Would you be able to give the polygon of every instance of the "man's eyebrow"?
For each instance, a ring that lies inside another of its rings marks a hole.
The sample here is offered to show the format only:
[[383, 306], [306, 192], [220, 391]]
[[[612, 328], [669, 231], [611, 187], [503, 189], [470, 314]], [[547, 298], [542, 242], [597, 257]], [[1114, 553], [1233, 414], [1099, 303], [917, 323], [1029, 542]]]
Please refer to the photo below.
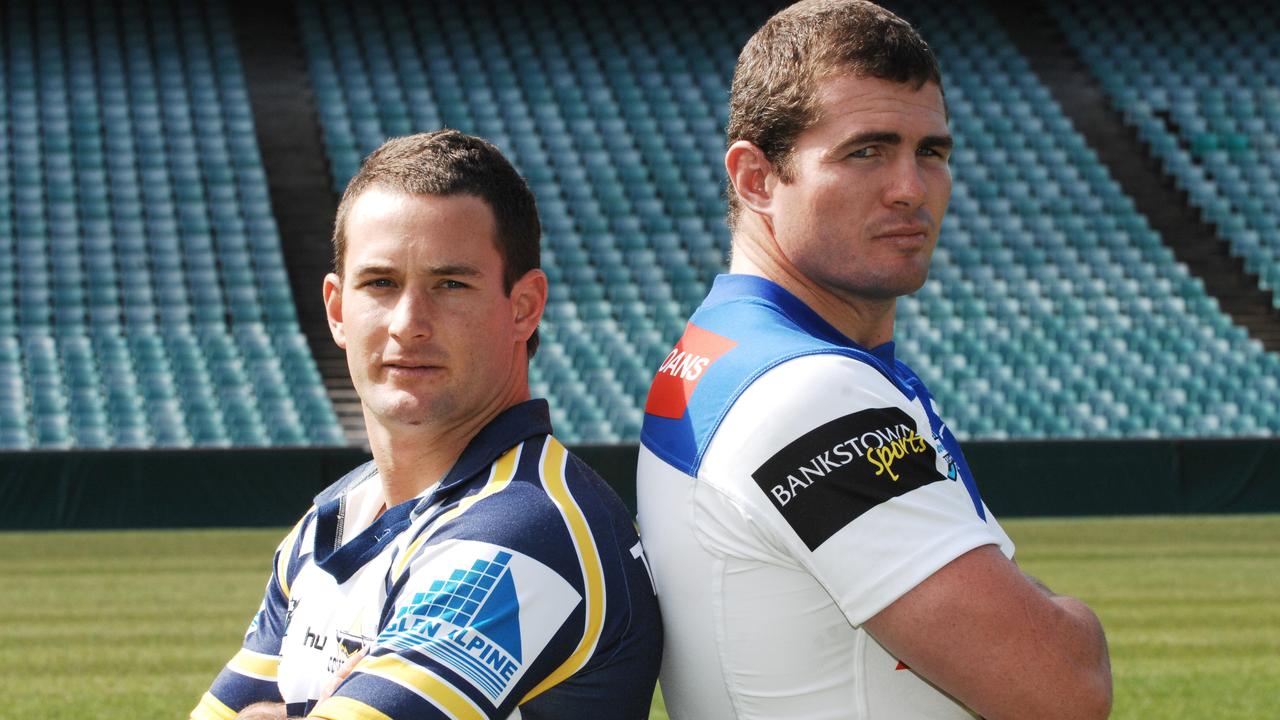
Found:
[[954, 146], [954, 138], [950, 135], [937, 135], [933, 136], [927, 136], [921, 140], [919, 147], [923, 148], [939, 150], [951, 150]]
[[[850, 147], [873, 144], [890, 145], [900, 145], [903, 141], [902, 136], [898, 133], [890, 131], [867, 131], [852, 135], [835, 147], [830, 154], [833, 156], [840, 155]], [[950, 135], [930, 135], [921, 139], [918, 147], [937, 150], [950, 150], [954, 145], [954, 138]]]
[[476, 266], [465, 264], [454, 264], [452, 265], [429, 266], [425, 269], [429, 274], [439, 276], [470, 276], [472, 277], [481, 275], [481, 271]]
[[389, 265], [374, 263], [358, 265], [353, 269], [352, 274], [356, 276], [377, 275], [383, 275], [392, 274], [396, 272], [395, 268]]
[[[427, 266], [424, 270], [428, 274], [438, 276], [478, 276], [482, 273], [477, 267], [467, 264], [447, 264]], [[396, 274], [402, 270], [390, 264], [370, 263], [371, 264], [357, 266], [353, 272], [355, 276], [384, 275]]]
[[899, 133], [888, 131], [866, 131], [847, 137], [834, 148], [832, 154], [838, 154], [851, 146], [871, 144], [898, 145], [903, 141]]

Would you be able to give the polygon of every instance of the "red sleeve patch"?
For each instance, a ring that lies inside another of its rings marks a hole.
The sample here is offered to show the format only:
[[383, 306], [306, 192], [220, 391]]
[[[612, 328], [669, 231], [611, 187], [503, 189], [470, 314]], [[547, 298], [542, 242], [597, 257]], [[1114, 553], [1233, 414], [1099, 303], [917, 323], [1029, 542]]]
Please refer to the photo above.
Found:
[[645, 407], [645, 412], [656, 416], [674, 419], [683, 417], [690, 397], [711, 364], [737, 345], [735, 341], [689, 323], [684, 335], [666, 357], [655, 375]]

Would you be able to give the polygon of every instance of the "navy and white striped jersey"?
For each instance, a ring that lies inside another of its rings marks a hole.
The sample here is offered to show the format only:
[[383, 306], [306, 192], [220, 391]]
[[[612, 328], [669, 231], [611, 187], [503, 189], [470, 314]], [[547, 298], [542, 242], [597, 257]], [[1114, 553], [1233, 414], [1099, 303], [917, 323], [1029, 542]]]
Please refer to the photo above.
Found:
[[[250, 626], [241, 651], [224, 668], [192, 714], [193, 720], [227, 719], [257, 701], [285, 701], [290, 714], [341, 720], [375, 718], [647, 718], [661, 656], [662, 632], [657, 603], [638, 536], [625, 506], [600, 478], [552, 437], [546, 402], [538, 400], [517, 405], [497, 417], [476, 436], [444, 479], [422, 496], [378, 514], [383, 494], [372, 462], [352, 472], [317, 497], [313, 507], [279, 546], [263, 604]], [[329, 699], [315, 703], [347, 658], [366, 645], [371, 649]]]

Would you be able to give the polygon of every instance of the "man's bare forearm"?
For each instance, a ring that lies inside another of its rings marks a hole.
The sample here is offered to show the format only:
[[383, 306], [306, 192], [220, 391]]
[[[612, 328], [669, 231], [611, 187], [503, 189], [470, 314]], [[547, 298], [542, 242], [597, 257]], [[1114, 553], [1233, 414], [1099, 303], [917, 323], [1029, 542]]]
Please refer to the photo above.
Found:
[[284, 703], [259, 702], [246, 707], [235, 716], [234, 720], [288, 720], [286, 707]]
[[1047, 597], [1071, 616], [1081, 628], [1084, 644], [1094, 648], [1094, 652], [1090, 654], [1090, 664], [1099, 664], [1106, 668], [1108, 678], [1110, 674], [1109, 655], [1106, 643], [1105, 634], [1099, 619], [1089, 606], [1077, 598], [1056, 593], [1039, 579], [1023, 571], [1023, 575], [1036, 587], [1042, 591]]
[[1056, 605], [1065, 612], [1075, 630], [1064, 647], [1086, 675], [1092, 675], [1098, 694], [1105, 697], [1109, 709], [1112, 693], [1112, 676], [1107, 643], [1103, 627], [1095, 612], [1085, 603], [1077, 598], [1056, 593], [1040, 580], [1024, 571], [1024, 576]]

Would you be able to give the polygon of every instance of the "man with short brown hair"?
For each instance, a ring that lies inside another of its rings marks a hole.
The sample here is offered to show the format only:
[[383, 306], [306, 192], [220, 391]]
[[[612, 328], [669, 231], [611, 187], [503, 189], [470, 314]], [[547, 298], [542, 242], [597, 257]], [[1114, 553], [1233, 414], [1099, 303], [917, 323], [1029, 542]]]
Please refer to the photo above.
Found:
[[657, 605], [638, 537], [625, 507], [609, 487], [552, 436], [546, 401], [529, 399], [528, 363], [547, 296], [547, 278], [538, 267], [539, 223], [533, 197], [522, 179], [490, 143], [452, 130], [390, 140], [367, 159], [344, 195], [334, 235], [335, 266], [324, 282], [324, 300], [334, 341], [346, 351], [353, 383], [361, 399], [373, 458], [316, 497], [313, 506], [278, 548], [266, 595], [242, 645], [192, 713], [193, 720], [310, 717], [332, 720], [616, 717], [647, 719], [663, 642]]
[[662, 676], [664, 698], [673, 720], [864, 718], [1097, 718], [1110, 711], [1111, 681], [1105, 638], [1095, 614], [1079, 600], [1055, 594], [1017, 569], [1011, 542], [983, 502], [957, 442], [921, 379], [894, 355], [893, 334], [896, 300], [923, 285], [950, 193], [950, 137], [939, 71], [928, 47], [907, 23], [869, 2], [822, 0], [798, 3], [775, 16], [746, 44], [735, 72], [726, 158], [733, 234], [731, 274], [720, 276], [656, 375], [646, 405], [638, 474], [639, 517], [662, 602], [667, 641]]

